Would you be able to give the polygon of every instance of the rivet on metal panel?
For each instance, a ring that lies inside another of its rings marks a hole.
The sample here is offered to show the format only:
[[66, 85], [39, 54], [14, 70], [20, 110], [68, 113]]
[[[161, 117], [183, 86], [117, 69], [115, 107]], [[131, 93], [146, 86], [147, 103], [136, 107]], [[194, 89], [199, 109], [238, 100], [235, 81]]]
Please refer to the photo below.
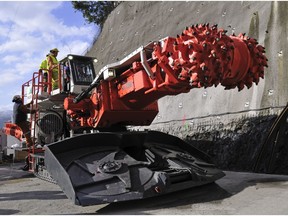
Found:
[[171, 12], [175, 9], [173, 7], [168, 10]]
[[269, 96], [273, 95], [274, 91], [273, 89], [269, 89], [268, 92], [268, 96]]
[[225, 10], [222, 14], [222, 17], [225, 17], [226, 16], [226, 12]]
[[183, 107], [183, 104], [180, 102], [178, 107], [181, 108]]
[[157, 118], [160, 119], [161, 117], [160, 113], [159, 115], [158, 113]]
[[117, 11], [118, 16], [120, 13], [120, 11]]
[[280, 57], [283, 56], [283, 51], [281, 49], [278, 53], [279, 58]]
[[191, 125], [194, 125], [194, 120], [192, 120], [188, 123]]
[[249, 107], [250, 103], [249, 102], [245, 102], [244, 108], [245, 106], [246, 108]]

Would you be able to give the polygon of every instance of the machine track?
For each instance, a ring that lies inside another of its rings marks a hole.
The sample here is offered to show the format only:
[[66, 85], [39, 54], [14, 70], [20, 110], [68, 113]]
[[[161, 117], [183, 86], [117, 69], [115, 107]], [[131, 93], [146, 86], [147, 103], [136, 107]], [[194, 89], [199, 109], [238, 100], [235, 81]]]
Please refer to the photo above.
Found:
[[32, 165], [32, 170], [29, 170], [33, 172], [34, 176], [42, 180], [55, 184], [57, 184], [57, 181], [53, 179], [49, 172], [47, 170], [44, 161], [44, 152], [42, 153], [38, 153], [30, 154], [31, 160], [32, 158], [33, 163], [30, 163], [30, 169]]
[[51, 177], [44, 176], [37, 172], [33, 172], [34, 176], [42, 180], [46, 181], [50, 183], [57, 184], [57, 182], [50, 176]]

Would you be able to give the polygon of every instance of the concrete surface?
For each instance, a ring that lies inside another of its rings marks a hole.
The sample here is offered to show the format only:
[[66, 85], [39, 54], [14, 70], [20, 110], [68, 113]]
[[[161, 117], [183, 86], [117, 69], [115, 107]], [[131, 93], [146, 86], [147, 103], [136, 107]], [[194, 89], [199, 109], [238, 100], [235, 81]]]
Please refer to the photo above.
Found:
[[21, 215], [38, 214], [72, 214], [129, 215], [144, 215], [148, 214], [157, 215], [166, 215], [203, 214], [207, 215], [230, 214], [254, 214], [263, 215], [288, 214], [287, 200], [288, 194], [288, 176], [249, 173], [231, 172], [225, 172], [226, 176], [219, 180], [215, 183], [175, 193], [160, 197], [134, 201], [92, 206], [84, 207], [76, 206], [69, 201], [57, 185], [43, 181], [26, 172], [19, 169], [22, 164], [12, 164], [0, 165], [0, 215], [21, 214]]

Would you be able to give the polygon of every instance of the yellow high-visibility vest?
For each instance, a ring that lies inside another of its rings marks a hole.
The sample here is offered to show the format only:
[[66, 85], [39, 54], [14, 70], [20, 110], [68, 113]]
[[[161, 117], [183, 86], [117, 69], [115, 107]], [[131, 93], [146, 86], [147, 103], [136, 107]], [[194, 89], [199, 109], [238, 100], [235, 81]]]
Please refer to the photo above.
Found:
[[[51, 62], [48, 61], [48, 58], [51, 58], [52, 59], [52, 63], [53, 65], [57, 64], [58, 66], [58, 61], [56, 57], [52, 55], [48, 55], [46, 59], [47, 61], [47, 68], [50, 69], [52, 67]], [[54, 71], [58, 71], [58, 67], [57, 67], [52, 70]]]
[[[53, 71], [52, 69], [52, 88], [53, 90], [58, 88], [58, 61], [56, 57], [52, 55], [48, 55], [47, 57], [47, 64], [49, 72], [51, 72], [51, 70], [49, 69], [51, 69], [53, 65], [57, 65], [57, 67], [54, 67]], [[52, 61], [52, 62], [48, 60], [50, 57]]]
[[[47, 59], [46, 59], [42, 61], [39, 68], [43, 70], [47, 70], [48, 70], [48, 66]], [[46, 71], [44, 71], [44, 72], [45, 72]]]

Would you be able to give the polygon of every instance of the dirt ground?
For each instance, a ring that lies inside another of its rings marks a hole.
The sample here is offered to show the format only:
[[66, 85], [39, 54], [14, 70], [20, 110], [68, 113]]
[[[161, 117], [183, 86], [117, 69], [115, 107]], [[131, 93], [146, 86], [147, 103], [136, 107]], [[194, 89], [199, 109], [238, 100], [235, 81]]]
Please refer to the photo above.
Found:
[[145, 214], [160, 215], [207, 214], [273, 214], [287, 214], [288, 208], [286, 201], [288, 194], [288, 176], [233, 172], [225, 172], [226, 176], [212, 184], [170, 194], [162, 197], [152, 198], [141, 200], [100, 205], [84, 207], [74, 205], [64, 194], [61, 190], [58, 185], [46, 182], [35, 177], [30, 173], [25, 172], [19, 169], [23, 164], [22, 163], [0, 164], [0, 214], [5, 215], [18, 214], [23, 215], [42, 214], [73, 214], [128, 215], [147, 215]]

